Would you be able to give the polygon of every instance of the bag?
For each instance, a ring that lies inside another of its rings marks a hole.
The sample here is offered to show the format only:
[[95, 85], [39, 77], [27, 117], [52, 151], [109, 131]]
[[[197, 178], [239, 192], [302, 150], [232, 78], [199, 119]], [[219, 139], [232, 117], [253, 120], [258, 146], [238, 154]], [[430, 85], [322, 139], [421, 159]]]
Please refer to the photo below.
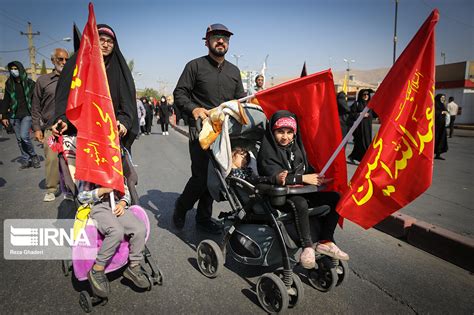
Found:
[[445, 114], [445, 127], [448, 127], [450, 124], [450, 116], [449, 114]]
[[86, 205], [81, 205], [78, 209], [76, 213], [75, 219], [73, 227], [73, 240], [76, 240], [80, 232], [86, 227], [89, 216], [91, 209], [89, 204], [84, 204]]

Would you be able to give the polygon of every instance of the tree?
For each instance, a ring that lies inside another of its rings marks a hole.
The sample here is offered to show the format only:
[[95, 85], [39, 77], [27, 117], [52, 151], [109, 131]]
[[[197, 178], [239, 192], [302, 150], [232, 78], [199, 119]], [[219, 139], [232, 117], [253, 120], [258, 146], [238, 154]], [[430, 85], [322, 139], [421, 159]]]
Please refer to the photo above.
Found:
[[134, 67], [134, 61], [132, 58], [129, 62], [128, 60], [128, 66], [131, 72], [133, 73]]
[[148, 97], [152, 97], [156, 99], [160, 98], [159, 92], [152, 88], [145, 88], [140, 94], [140, 92], [138, 93], [140, 97], [144, 97], [142, 96]]
[[46, 64], [44, 58], [42, 61], [40, 73], [42, 75], [47, 74]]

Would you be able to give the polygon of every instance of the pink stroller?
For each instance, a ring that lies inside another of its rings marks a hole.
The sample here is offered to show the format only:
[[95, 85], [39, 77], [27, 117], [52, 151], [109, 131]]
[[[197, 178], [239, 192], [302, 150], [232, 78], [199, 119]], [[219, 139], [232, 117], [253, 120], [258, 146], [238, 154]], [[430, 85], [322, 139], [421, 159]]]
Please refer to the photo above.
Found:
[[[72, 268], [76, 280], [83, 281], [87, 280], [87, 274], [94, 264], [95, 260], [91, 258], [90, 252], [96, 252], [101, 245], [104, 237], [99, 233], [91, 220], [86, 219], [87, 223], [84, 228], [86, 235], [92, 236], [88, 238], [91, 242], [90, 246], [80, 245], [72, 247], [72, 261], [62, 260], [62, 269], [65, 276], [69, 275]], [[74, 173], [75, 157], [75, 138], [66, 136], [60, 138], [58, 143], [50, 145], [59, 152], [59, 164], [61, 175], [61, 182], [63, 190], [74, 196], [74, 205], [77, 210], [80, 205], [76, 197], [78, 192], [71, 173]], [[141, 221], [145, 224], [146, 230], [146, 241], [148, 241], [150, 230], [150, 222], [144, 209], [136, 204], [138, 197], [135, 187], [137, 177], [130, 158], [126, 151], [123, 157], [124, 165], [124, 174], [127, 179], [128, 185], [132, 199], [133, 206], [128, 209]], [[151, 290], [154, 285], [162, 285], [163, 279], [161, 272], [152, 258], [151, 254], [146, 245], [143, 254], [145, 264], [147, 268], [143, 268], [149, 283], [147, 290]], [[129, 245], [126, 237], [120, 245], [110, 262], [105, 269], [105, 273], [116, 271], [128, 264]], [[108, 300], [94, 295], [83, 289], [80, 293], [79, 303], [82, 309], [88, 313], [92, 311], [93, 306], [106, 304]]]

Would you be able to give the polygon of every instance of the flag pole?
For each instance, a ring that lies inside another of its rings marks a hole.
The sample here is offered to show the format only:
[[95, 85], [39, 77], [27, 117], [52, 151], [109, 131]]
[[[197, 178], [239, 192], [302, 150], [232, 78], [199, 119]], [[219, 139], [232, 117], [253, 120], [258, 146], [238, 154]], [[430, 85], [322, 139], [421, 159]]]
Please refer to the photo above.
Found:
[[330, 158], [326, 164], [323, 168], [320, 173], [320, 175], [324, 175], [336, 158], [339, 153], [346, 144], [348, 142], [349, 138], [350, 137], [361, 122], [365, 115], [369, 110], [369, 108], [365, 107], [346, 135], [343, 139]]
[[255, 93], [251, 95], [248, 95], [248, 96], [238, 99], [238, 103], [239, 101], [240, 103], [248, 100], [255, 97], [256, 95], [256, 93]]

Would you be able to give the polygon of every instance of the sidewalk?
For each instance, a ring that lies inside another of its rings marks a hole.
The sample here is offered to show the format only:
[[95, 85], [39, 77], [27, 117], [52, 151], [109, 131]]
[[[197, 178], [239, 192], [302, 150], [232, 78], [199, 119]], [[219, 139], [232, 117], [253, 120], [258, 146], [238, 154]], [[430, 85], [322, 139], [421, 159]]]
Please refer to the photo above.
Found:
[[[474, 182], [473, 178], [474, 174], [474, 130], [466, 129], [455, 129], [453, 138], [448, 139], [449, 151], [443, 155], [447, 160], [434, 160], [434, 169], [432, 186], [422, 195], [414, 201], [374, 227], [379, 230], [407, 242], [420, 249], [430, 253], [470, 271], [474, 273]], [[188, 126], [175, 126], [175, 130], [188, 137]], [[349, 179], [356, 170], [356, 166], [348, 164], [348, 171]], [[346, 148], [346, 156], [353, 150], [351, 141]], [[380, 126], [374, 124], [374, 136]]]

